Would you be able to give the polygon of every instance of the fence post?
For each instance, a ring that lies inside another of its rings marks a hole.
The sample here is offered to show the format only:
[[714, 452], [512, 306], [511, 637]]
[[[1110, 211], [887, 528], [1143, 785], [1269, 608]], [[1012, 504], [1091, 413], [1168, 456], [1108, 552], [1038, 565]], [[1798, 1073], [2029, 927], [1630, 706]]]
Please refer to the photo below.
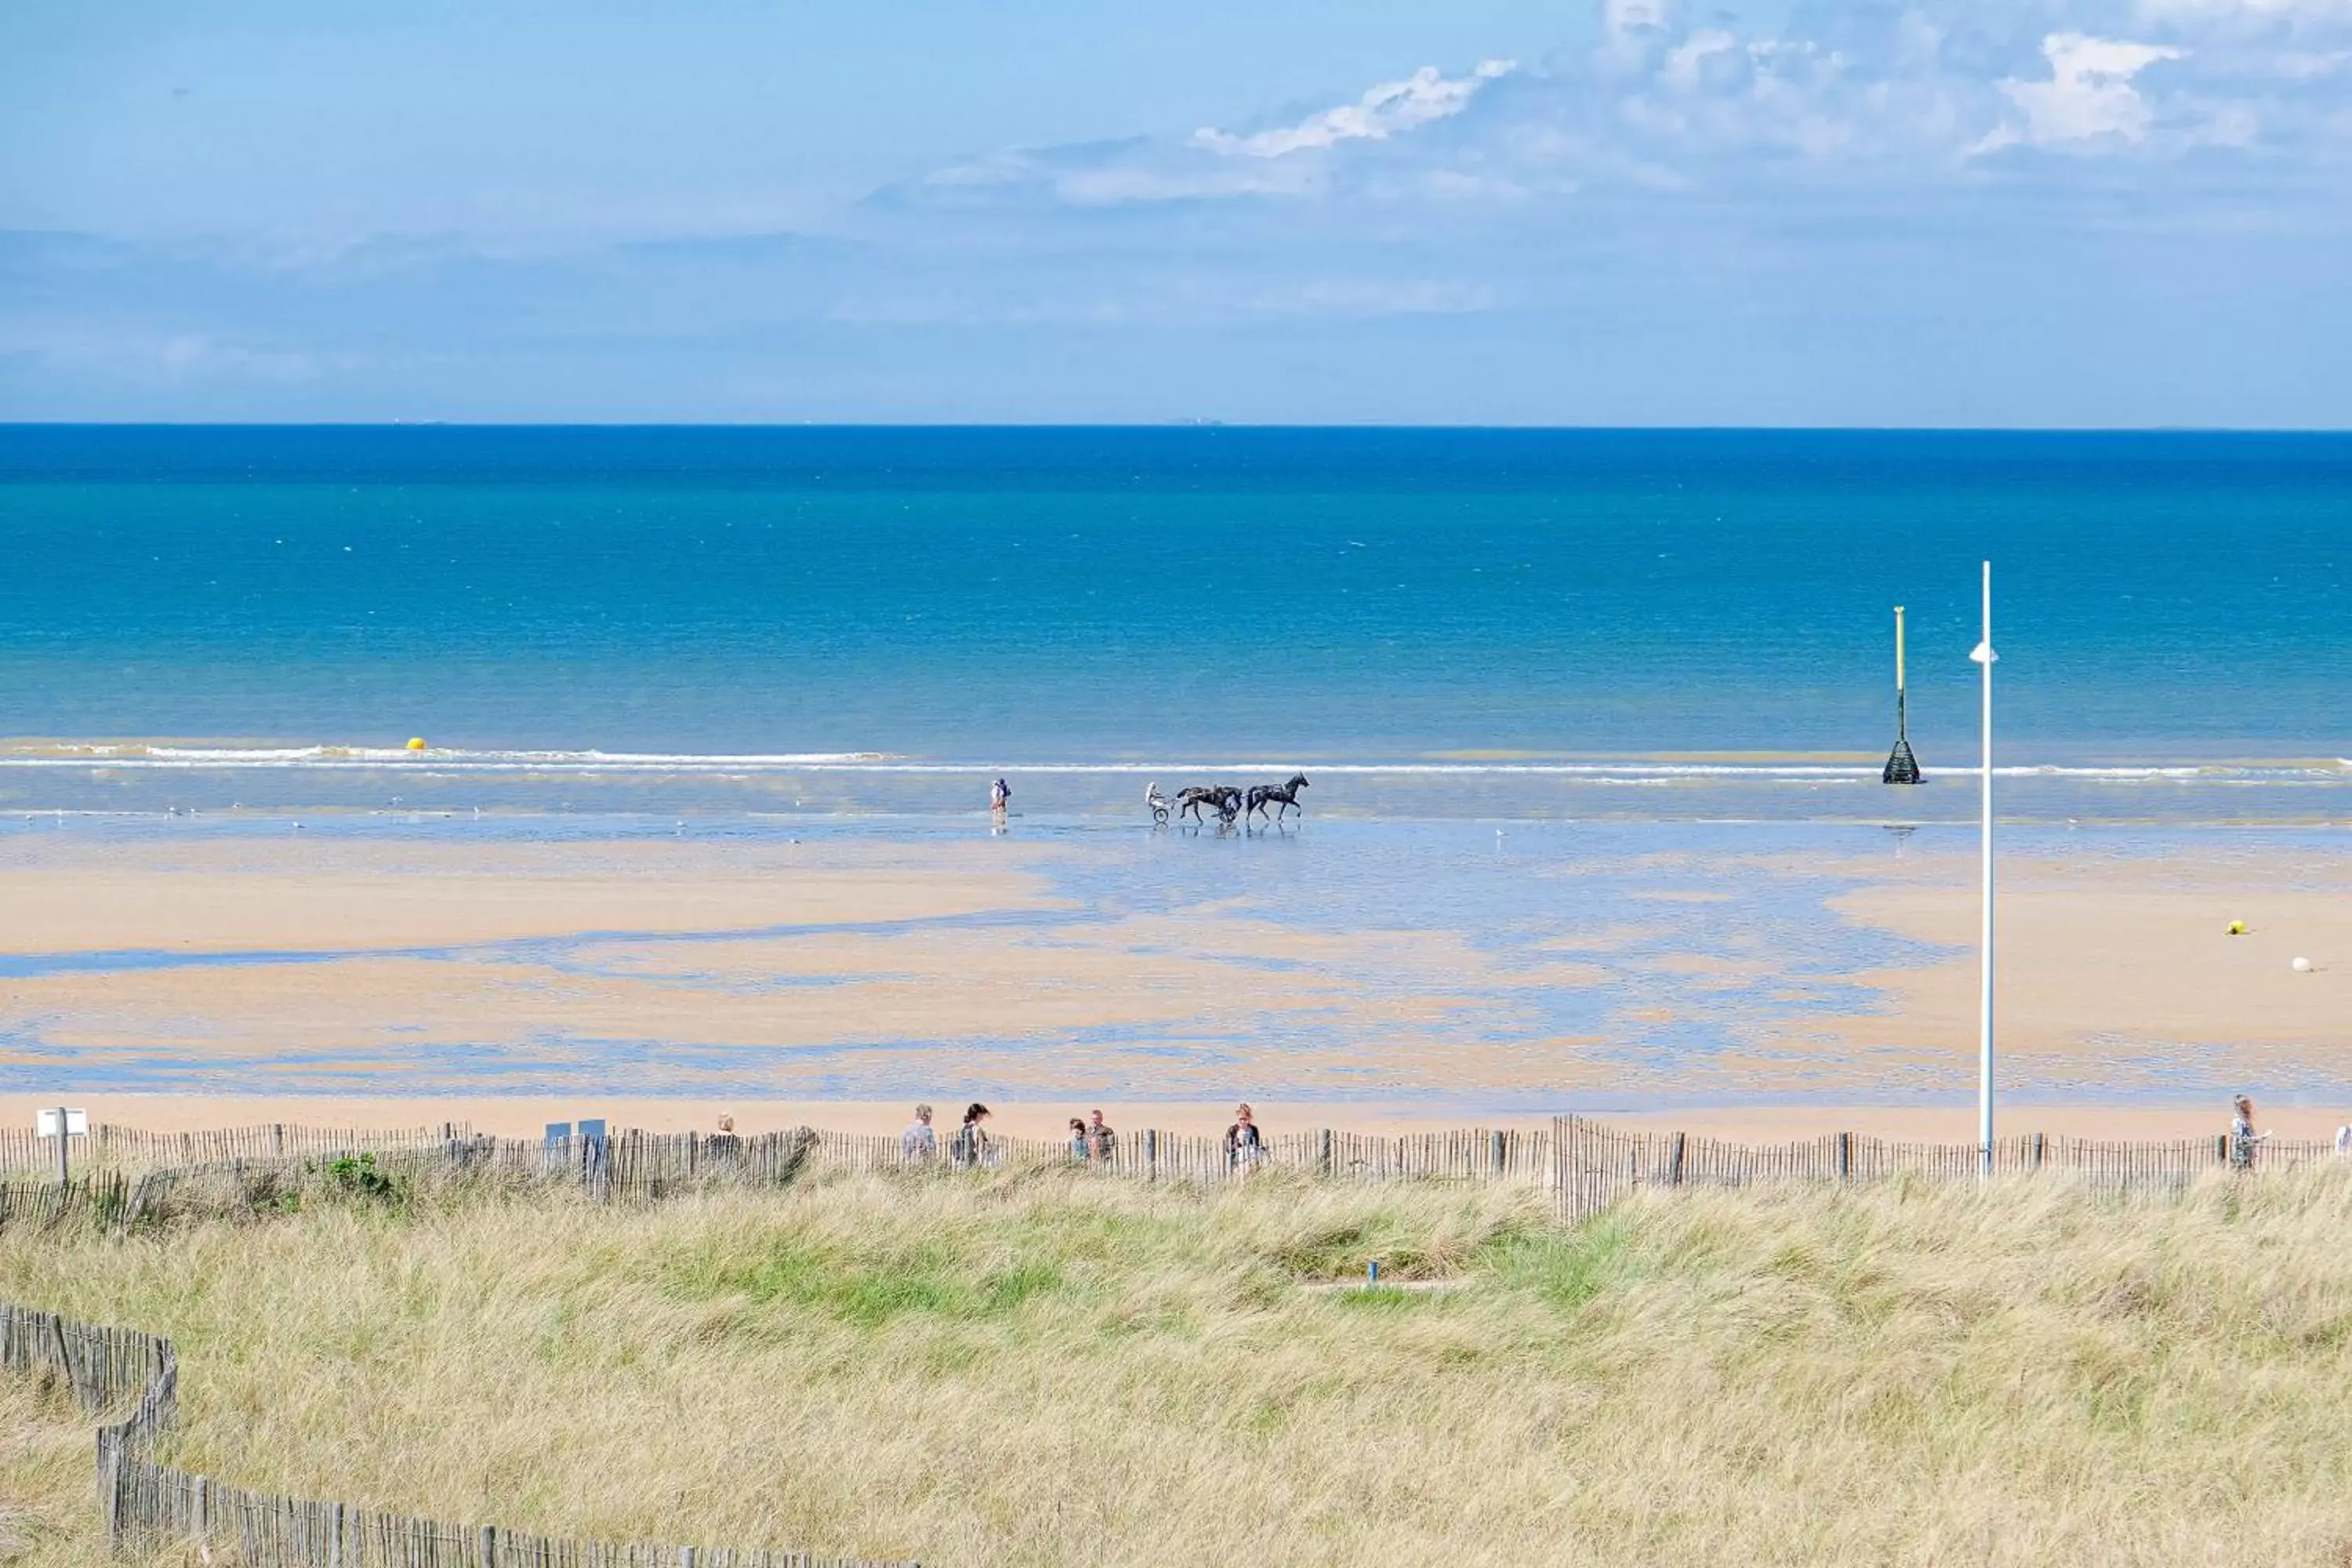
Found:
[[2046, 1134], [2037, 1131], [2033, 1136], [2032, 1150], [2032, 1169], [2037, 1173], [2042, 1168], [2044, 1161]]
[[1158, 1171], [1158, 1136], [1156, 1129], [1146, 1129], [1143, 1135], [1147, 1181], [1156, 1181]]
[[1852, 1173], [1852, 1147], [1853, 1134], [1849, 1131], [1842, 1131], [1837, 1135], [1836, 1156], [1838, 1179], [1842, 1182], [1849, 1180]]
[[1319, 1130], [1318, 1171], [1320, 1175], [1328, 1179], [1334, 1173], [1334, 1134], [1328, 1127]]
[[1507, 1135], [1502, 1130], [1490, 1131], [1489, 1140], [1490, 1173], [1495, 1179], [1499, 1180], [1505, 1175], [1507, 1165]]
[[688, 1545], [678, 1548], [677, 1564], [679, 1568], [696, 1568], [697, 1555], [697, 1548]]
[[485, 1525], [478, 1529], [479, 1568], [495, 1568], [497, 1551], [497, 1531], [495, 1527]]
[[120, 1479], [120, 1438], [112, 1427], [100, 1427], [97, 1436], [100, 1500], [105, 1513], [107, 1534], [110, 1546], [119, 1546], [122, 1533]]
[[1670, 1185], [1681, 1185], [1684, 1178], [1686, 1134], [1681, 1131], [1672, 1133], [1668, 1182]]
[[276, 1157], [282, 1158], [284, 1154], [284, 1124], [273, 1124], [273, 1139], [274, 1153]]

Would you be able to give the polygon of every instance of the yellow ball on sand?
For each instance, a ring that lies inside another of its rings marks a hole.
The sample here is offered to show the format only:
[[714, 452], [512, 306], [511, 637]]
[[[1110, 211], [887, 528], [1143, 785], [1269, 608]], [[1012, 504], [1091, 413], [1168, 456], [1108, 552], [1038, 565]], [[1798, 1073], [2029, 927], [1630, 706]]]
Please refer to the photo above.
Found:
[[2247, 928], [2244, 921], [2241, 920], [2233, 920], [2228, 924], [2227, 934], [2233, 936], [2241, 936], [2247, 933]]
[[406, 750], [413, 752], [421, 752], [426, 750], [426, 742], [422, 737], [412, 737], [406, 743]]

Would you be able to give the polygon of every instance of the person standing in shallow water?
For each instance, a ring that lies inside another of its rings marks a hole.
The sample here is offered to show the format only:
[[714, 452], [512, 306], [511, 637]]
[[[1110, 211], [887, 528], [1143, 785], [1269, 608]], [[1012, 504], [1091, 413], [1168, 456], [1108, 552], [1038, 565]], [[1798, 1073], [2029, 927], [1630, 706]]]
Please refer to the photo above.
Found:
[[1003, 826], [1007, 816], [1011, 792], [1007, 781], [1000, 775], [991, 785], [991, 808], [992, 819], [996, 826]]

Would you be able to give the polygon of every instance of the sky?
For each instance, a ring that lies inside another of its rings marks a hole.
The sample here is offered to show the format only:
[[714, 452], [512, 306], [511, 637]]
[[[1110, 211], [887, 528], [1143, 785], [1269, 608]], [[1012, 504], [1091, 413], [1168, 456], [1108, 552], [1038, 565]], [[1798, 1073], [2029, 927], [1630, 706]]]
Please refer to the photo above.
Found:
[[0, 419], [1325, 423], [2352, 427], [2352, 0], [1918, 0], [1720, 7], [1656, 0], [1198, 0], [792, 3], [580, 0], [11, 0], [0, 31]]

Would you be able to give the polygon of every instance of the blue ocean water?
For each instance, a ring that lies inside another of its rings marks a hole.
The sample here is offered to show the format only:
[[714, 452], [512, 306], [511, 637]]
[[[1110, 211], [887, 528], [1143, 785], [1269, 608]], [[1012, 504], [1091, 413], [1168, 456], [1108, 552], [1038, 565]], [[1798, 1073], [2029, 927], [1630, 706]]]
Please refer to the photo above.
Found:
[[[2048, 812], [2336, 819], [2352, 740], [2352, 437], [2322, 436], [1163, 429], [0, 427], [0, 803], [14, 807], [315, 803], [933, 809], [971, 799], [974, 773], [1018, 773], [1024, 805], [1124, 810], [1145, 782], [1243, 763], [1325, 770], [1310, 798], [1332, 810], [1829, 816], [1895, 810], [1874, 777], [1892, 734], [1891, 605], [1909, 607], [1912, 738], [1933, 778], [1974, 762], [1978, 562], [1995, 561], [2004, 763], [2033, 770], [2015, 799]], [[1962, 788], [1910, 792], [1901, 811], [1957, 817], [1972, 806]], [[416, 735], [434, 748], [422, 761], [371, 756]], [[131, 742], [99, 769], [77, 746]]]

